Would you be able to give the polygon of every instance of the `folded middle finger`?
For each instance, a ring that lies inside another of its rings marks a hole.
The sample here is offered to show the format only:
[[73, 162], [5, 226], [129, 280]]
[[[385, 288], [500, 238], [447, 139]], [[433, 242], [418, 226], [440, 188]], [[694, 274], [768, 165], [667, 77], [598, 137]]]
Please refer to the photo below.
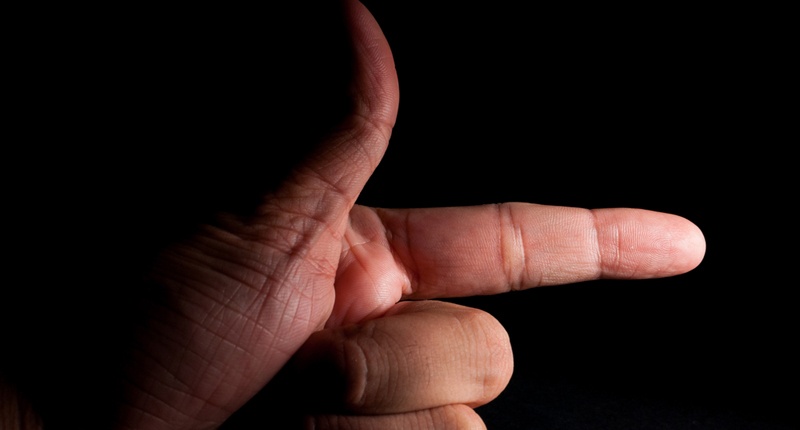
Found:
[[513, 358], [507, 333], [496, 319], [483, 311], [454, 304], [432, 301], [400, 302], [383, 317], [354, 325], [322, 330], [311, 336], [292, 360], [293, 371], [299, 373], [303, 386], [295, 388], [306, 396], [302, 401], [315, 406], [312, 412], [378, 414], [402, 413], [452, 404], [464, 404], [475, 408], [491, 401], [507, 386], [513, 369]]

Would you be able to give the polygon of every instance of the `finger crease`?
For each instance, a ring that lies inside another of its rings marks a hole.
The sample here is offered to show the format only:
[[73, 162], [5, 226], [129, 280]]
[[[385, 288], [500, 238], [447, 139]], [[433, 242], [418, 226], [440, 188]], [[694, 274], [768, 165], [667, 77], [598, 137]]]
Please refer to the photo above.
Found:
[[[594, 210], [589, 210], [589, 213], [592, 218], [594, 237], [595, 252], [597, 263], [596, 269], [597, 271], [594, 278], [598, 279], [601, 278], [606, 268], [606, 258], [600, 239], [600, 230], [599, 221]], [[609, 248], [616, 250], [614, 257], [615, 264], [618, 265], [620, 257], [620, 243], [619, 230], [615, 228], [611, 236], [614, 241], [614, 246]]]
[[499, 204], [497, 206], [500, 229], [499, 252], [507, 280], [508, 288], [513, 291], [522, 289], [524, 279], [526, 271], [526, 257], [521, 226], [514, 221], [513, 208], [510, 204]]

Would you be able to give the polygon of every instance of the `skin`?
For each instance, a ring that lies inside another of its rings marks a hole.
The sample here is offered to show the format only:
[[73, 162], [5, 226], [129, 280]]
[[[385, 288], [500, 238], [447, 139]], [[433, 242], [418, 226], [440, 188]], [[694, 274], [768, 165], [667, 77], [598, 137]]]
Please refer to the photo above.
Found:
[[147, 280], [157, 293], [148, 304], [149, 320], [137, 334], [123, 382], [124, 393], [114, 429], [204, 429], [218, 427], [282, 372], [286, 378], [334, 380], [309, 396], [309, 408], [299, 408], [304, 427], [320, 429], [485, 429], [474, 408], [493, 400], [506, 386], [514, 369], [511, 346], [504, 328], [486, 312], [435, 299], [504, 293], [508, 291], [600, 279], [642, 279], [677, 275], [694, 269], [705, 255], [704, 235], [692, 222], [675, 215], [631, 208], [588, 209], [517, 203], [418, 209], [383, 209], [355, 205], [358, 196], [385, 153], [398, 110], [399, 89], [391, 52], [377, 22], [357, 0], [344, 1], [355, 60], [352, 85], [353, 111], [274, 191], [264, 197], [254, 216], [223, 214], [192, 237], [163, 251]]

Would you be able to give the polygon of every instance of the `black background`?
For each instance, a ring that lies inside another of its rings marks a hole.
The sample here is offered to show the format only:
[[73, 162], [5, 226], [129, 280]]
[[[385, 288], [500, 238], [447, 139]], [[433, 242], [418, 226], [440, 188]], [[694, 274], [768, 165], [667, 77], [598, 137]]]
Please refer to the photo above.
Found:
[[[478, 409], [490, 429], [787, 429], [797, 425], [796, 279], [793, 155], [782, 132], [791, 117], [775, 103], [787, 99], [782, 81], [785, 54], [774, 46], [783, 33], [773, 14], [741, 9], [661, 5], [627, 7], [447, 2], [367, 1], [393, 48], [401, 89], [399, 117], [386, 156], [359, 199], [362, 204], [387, 207], [464, 205], [516, 201], [585, 207], [638, 207], [680, 214], [697, 224], [707, 236], [707, 257], [695, 271], [674, 278], [642, 281], [599, 281], [459, 300], [492, 313], [508, 329], [515, 352], [515, 373], [507, 390], [491, 403]], [[68, 384], [76, 382], [51, 360], [53, 352], [73, 351], [78, 341], [101, 352], [95, 318], [80, 319], [81, 302], [101, 293], [109, 308], [99, 314], [113, 320], [125, 301], [124, 288], [109, 290], [102, 276], [136, 271], [157, 248], [215, 210], [244, 207], [241, 197], [270, 186], [346, 109], [347, 49], [335, 2], [296, 2], [291, 5], [245, 8], [231, 6], [137, 7], [81, 11], [71, 7], [20, 12], [8, 89], [19, 94], [7, 119], [15, 126], [5, 172], [15, 255], [9, 267], [26, 282], [20, 284], [14, 323], [23, 345], [43, 354], [31, 363], [50, 367], [44, 377]], [[52, 325], [67, 316], [79, 325]]]

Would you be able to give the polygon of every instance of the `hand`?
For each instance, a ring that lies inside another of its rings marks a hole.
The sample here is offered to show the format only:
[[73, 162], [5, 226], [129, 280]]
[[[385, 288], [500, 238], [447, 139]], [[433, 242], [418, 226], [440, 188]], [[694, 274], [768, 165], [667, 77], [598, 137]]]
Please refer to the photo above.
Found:
[[704, 238], [696, 226], [679, 216], [636, 209], [586, 209], [515, 203], [471, 207], [422, 209], [382, 209], [355, 205], [360, 192], [381, 159], [388, 144], [397, 113], [399, 89], [389, 46], [369, 12], [355, 0], [345, 2], [355, 58], [353, 73], [353, 112], [275, 191], [265, 196], [254, 216], [224, 214], [189, 239], [167, 249], [160, 256], [149, 277], [148, 321], [137, 335], [131, 354], [117, 429], [189, 429], [218, 427], [265, 387], [280, 383], [276, 375], [291, 379], [308, 404], [297, 408], [320, 428], [482, 428], [481, 420], [472, 409], [494, 399], [508, 383], [513, 367], [510, 343], [502, 327], [485, 312], [432, 299], [503, 293], [513, 290], [606, 278], [627, 279], [672, 276], [697, 267], [705, 251]]

